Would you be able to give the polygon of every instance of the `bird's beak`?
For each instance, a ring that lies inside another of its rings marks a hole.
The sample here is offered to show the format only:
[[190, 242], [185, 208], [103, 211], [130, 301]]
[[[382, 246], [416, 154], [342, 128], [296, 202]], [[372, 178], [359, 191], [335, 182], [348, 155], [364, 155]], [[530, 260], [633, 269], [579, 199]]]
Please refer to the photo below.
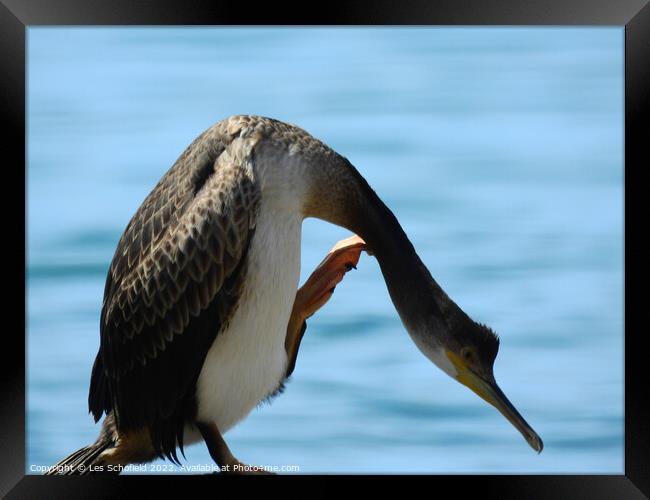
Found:
[[531, 447], [540, 454], [544, 446], [542, 440], [524, 419], [508, 399], [498, 386], [493, 377], [489, 380], [482, 377], [466, 366], [465, 362], [461, 358], [451, 351], [447, 351], [447, 356], [457, 369], [457, 380], [468, 387], [479, 396], [500, 411], [523, 436]]

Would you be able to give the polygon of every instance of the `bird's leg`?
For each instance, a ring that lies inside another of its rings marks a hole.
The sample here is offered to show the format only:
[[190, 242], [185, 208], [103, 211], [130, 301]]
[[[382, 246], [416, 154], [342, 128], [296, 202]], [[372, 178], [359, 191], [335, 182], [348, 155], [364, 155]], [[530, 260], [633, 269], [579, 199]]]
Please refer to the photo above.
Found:
[[227, 445], [215, 423], [207, 423], [197, 422], [196, 425], [200, 432], [208, 448], [210, 455], [217, 465], [221, 468], [223, 473], [232, 474], [271, 474], [260, 468], [245, 465], [235, 458]]
[[337, 284], [341, 282], [346, 272], [356, 267], [362, 251], [366, 249], [366, 245], [363, 239], [356, 235], [337, 242], [324, 259], [317, 267], [303, 285], [297, 292], [287, 330], [285, 341], [285, 349], [289, 360], [286, 376], [291, 374], [295, 366], [299, 345], [306, 328], [306, 320], [322, 307], [331, 297]]

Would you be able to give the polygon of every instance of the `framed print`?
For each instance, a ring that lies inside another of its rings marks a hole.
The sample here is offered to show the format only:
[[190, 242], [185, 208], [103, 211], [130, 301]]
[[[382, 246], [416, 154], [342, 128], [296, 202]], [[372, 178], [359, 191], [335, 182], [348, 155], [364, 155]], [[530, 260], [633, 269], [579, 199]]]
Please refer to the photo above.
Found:
[[15, 182], [25, 190], [23, 233], [25, 261], [24, 337], [5, 349], [8, 374], [3, 380], [1, 491], [10, 498], [113, 496], [130, 480], [168, 489], [171, 479], [235, 484], [229, 472], [277, 477], [250, 481], [308, 481], [325, 476], [325, 487], [334, 492], [338, 481], [421, 481], [438, 487], [469, 488], [500, 498], [642, 498], [650, 493], [647, 391], [639, 316], [637, 216], [647, 110], [650, 8], [644, 1], [581, 2], [413, 2], [396, 9], [388, 3], [355, 4], [314, 16], [265, 8], [254, 12], [229, 4], [48, 2], [4, 0], [0, 7], [6, 148], [25, 169]]

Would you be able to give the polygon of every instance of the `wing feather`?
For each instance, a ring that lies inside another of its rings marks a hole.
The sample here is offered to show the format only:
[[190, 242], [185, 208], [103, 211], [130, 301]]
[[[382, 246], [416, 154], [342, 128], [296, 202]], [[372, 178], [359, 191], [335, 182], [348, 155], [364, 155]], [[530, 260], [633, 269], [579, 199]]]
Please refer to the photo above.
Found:
[[120, 240], [107, 277], [100, 324], [101, 344], [93, 369], [89, 399], [89, 407], [96, 420], [112, 412], [121, 431], [149, 426], [154, 446], [159, 454], [177, 461], [176, 446], [182, 444], [184, 423], [195, 414], [194, 388], [205, 357], [216, 336], [233, 312], [242, 287], [247, 255], [259, 206], [259, 190], [246, 163], [245, 153], [228, 151], [236, 134], [226, 135], [213, 130], [196, 139], [157, 185], [132, 218]]

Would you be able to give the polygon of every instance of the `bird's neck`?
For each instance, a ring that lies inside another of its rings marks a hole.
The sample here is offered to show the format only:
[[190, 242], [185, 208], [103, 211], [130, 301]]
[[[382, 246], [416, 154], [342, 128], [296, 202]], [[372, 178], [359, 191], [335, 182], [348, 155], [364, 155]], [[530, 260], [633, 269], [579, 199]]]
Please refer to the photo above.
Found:
[[312, 186], [305, 209], [305, 216], [313, 216], [347, 228], [362, 237], [366, 242], [369, 252], [375, 255], [379, 263], [392, 300], [407, 330], [412, 334], [425, 328], [424, 322], [436, 317], [442, 322], [455, 305], [433, 278], [417, 254], [413, 246], [393, 213], [381, 200], [355, 168], [344, 158], [338, 157], [334, 165], [330, 163], [328, 169], [319, 169]]

